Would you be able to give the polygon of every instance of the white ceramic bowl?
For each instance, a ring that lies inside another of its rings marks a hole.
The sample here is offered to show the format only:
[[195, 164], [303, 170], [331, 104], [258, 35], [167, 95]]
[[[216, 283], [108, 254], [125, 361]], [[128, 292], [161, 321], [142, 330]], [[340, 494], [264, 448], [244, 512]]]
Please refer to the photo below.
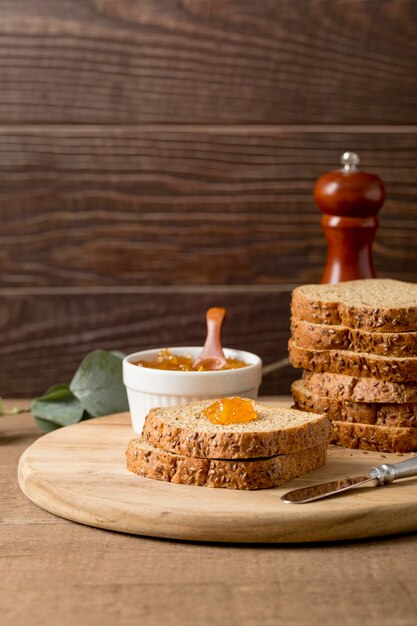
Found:
[[[123, 359], [123, 379], [126, 386], [133, 427], [136, 433], [141, 434], [146, 416], [153, 407], [167, 407], [197, 400], [236, 395], [256, 399], [262, 376], [262, 362], [258, 356], [249, 352], [224, 348], [225, 357], [239, 359], [249, 364], [247, 367], [237, 369], [213, 371], [193, 372], [162, 370], [140, 367], [134, 364], [140, 360], [153, 360], [161, 350], [160, 348], [133, 353]], [[202, 347], [176, 347], [168, 349], [175, 355], [190, 355], [194, 360], [201, 353]]]

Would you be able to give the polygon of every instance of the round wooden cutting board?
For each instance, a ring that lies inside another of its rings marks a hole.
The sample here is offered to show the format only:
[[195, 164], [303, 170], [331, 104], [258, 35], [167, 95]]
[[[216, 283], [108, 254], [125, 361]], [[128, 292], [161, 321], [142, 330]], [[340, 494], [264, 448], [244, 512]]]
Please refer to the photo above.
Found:
[[237, 491], [178, 485], [150, 480], [130, 473], [125, 466], [125, 449], [130, 438], [134, 436], [127, 413], [90, 420], [52, 432], [42, 437], [26, 450], [19, 463], [19, 483], [26, 496], [39, 506], [56, 515], [91, 526], [129, 533], [175, 539], [227, 542], [302, 542], [353, 539], [417, 530], [417, 478], [408, 479], [380, 488], [367, 487], [328, 499], [302, 505], [283, 504], [279, 497], [288, 490], [318, 482], [366, 473], [372, 465], [403, 460], [408, 456], [382, 454], [331, 447], [327, 465], [280, 488], [256, 491]]

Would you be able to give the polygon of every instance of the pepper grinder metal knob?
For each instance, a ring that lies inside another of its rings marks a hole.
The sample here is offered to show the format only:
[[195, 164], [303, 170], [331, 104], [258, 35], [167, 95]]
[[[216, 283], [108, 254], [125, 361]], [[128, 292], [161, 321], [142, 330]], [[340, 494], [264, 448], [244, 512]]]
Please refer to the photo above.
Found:
[[342, 169], [323, 174], [316, 182], [314, 190], [314, 198], [323, 214], [321, 222], [328, 245], [327, 258], [321, 283], [333, 283], [364, 278], [372, 278], [376, 276], [372, 256], [372, 245], [379, 223], [377, 215], [384, 202], [385, 196], [385, 188], [381, 179], [376, 175], [359, 170], [359, 156], [353, 152], [345, 152], [341, 157]]

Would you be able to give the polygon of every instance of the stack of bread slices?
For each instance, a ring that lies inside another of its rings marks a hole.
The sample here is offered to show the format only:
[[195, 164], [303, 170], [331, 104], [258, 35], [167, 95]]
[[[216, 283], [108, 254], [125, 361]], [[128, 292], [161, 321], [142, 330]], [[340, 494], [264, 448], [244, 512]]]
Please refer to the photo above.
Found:
[[256, 412], [256, 419], [247, 423], [213, 424], [202, 412], [215, 401], [206, 400], [175, 407], [152, 409], [146, 419], [142, 436], [130, 440], [127, 451], [127, 466], [130, 471], [148, 478], [180, 484], [245, 490], [275, 487], [311, 471], [325, 463], [327, 445], [331, 436], [331, 426], [327, 416], [290, 409], [268, 407], [251, 400], [252, 405]]
[[293, 383], [292, 391], [296, 406], [303, 410], [326, 414], [332, 419], [334, 430], [334, 442], [348, 447], [391, 452], [409, 452], [417, 450], [417, 285], [389, 279], [371, 279], [345, 282], [334, 285], [307, 285], [294, 289], [292, 300], [291, 339], [289, 345], [290, 359], [293, 365], [304, 369], [303, 378]]

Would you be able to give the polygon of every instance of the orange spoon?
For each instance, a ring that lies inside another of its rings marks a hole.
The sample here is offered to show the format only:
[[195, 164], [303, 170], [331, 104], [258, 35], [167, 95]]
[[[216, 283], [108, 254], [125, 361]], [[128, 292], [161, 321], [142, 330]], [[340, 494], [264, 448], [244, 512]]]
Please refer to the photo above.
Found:
[[196, 367], [204, 366], [205, 370], [216, 370], [221, 369], [226, 365], [227, 361], [222, 348], [221, 341], [221, 333], [223, 324], [226, 314], [226, 308], [209, 308], [206, 315], [207, 329], [207, 334], [204, 346], [202, 352], [193, 364]]

